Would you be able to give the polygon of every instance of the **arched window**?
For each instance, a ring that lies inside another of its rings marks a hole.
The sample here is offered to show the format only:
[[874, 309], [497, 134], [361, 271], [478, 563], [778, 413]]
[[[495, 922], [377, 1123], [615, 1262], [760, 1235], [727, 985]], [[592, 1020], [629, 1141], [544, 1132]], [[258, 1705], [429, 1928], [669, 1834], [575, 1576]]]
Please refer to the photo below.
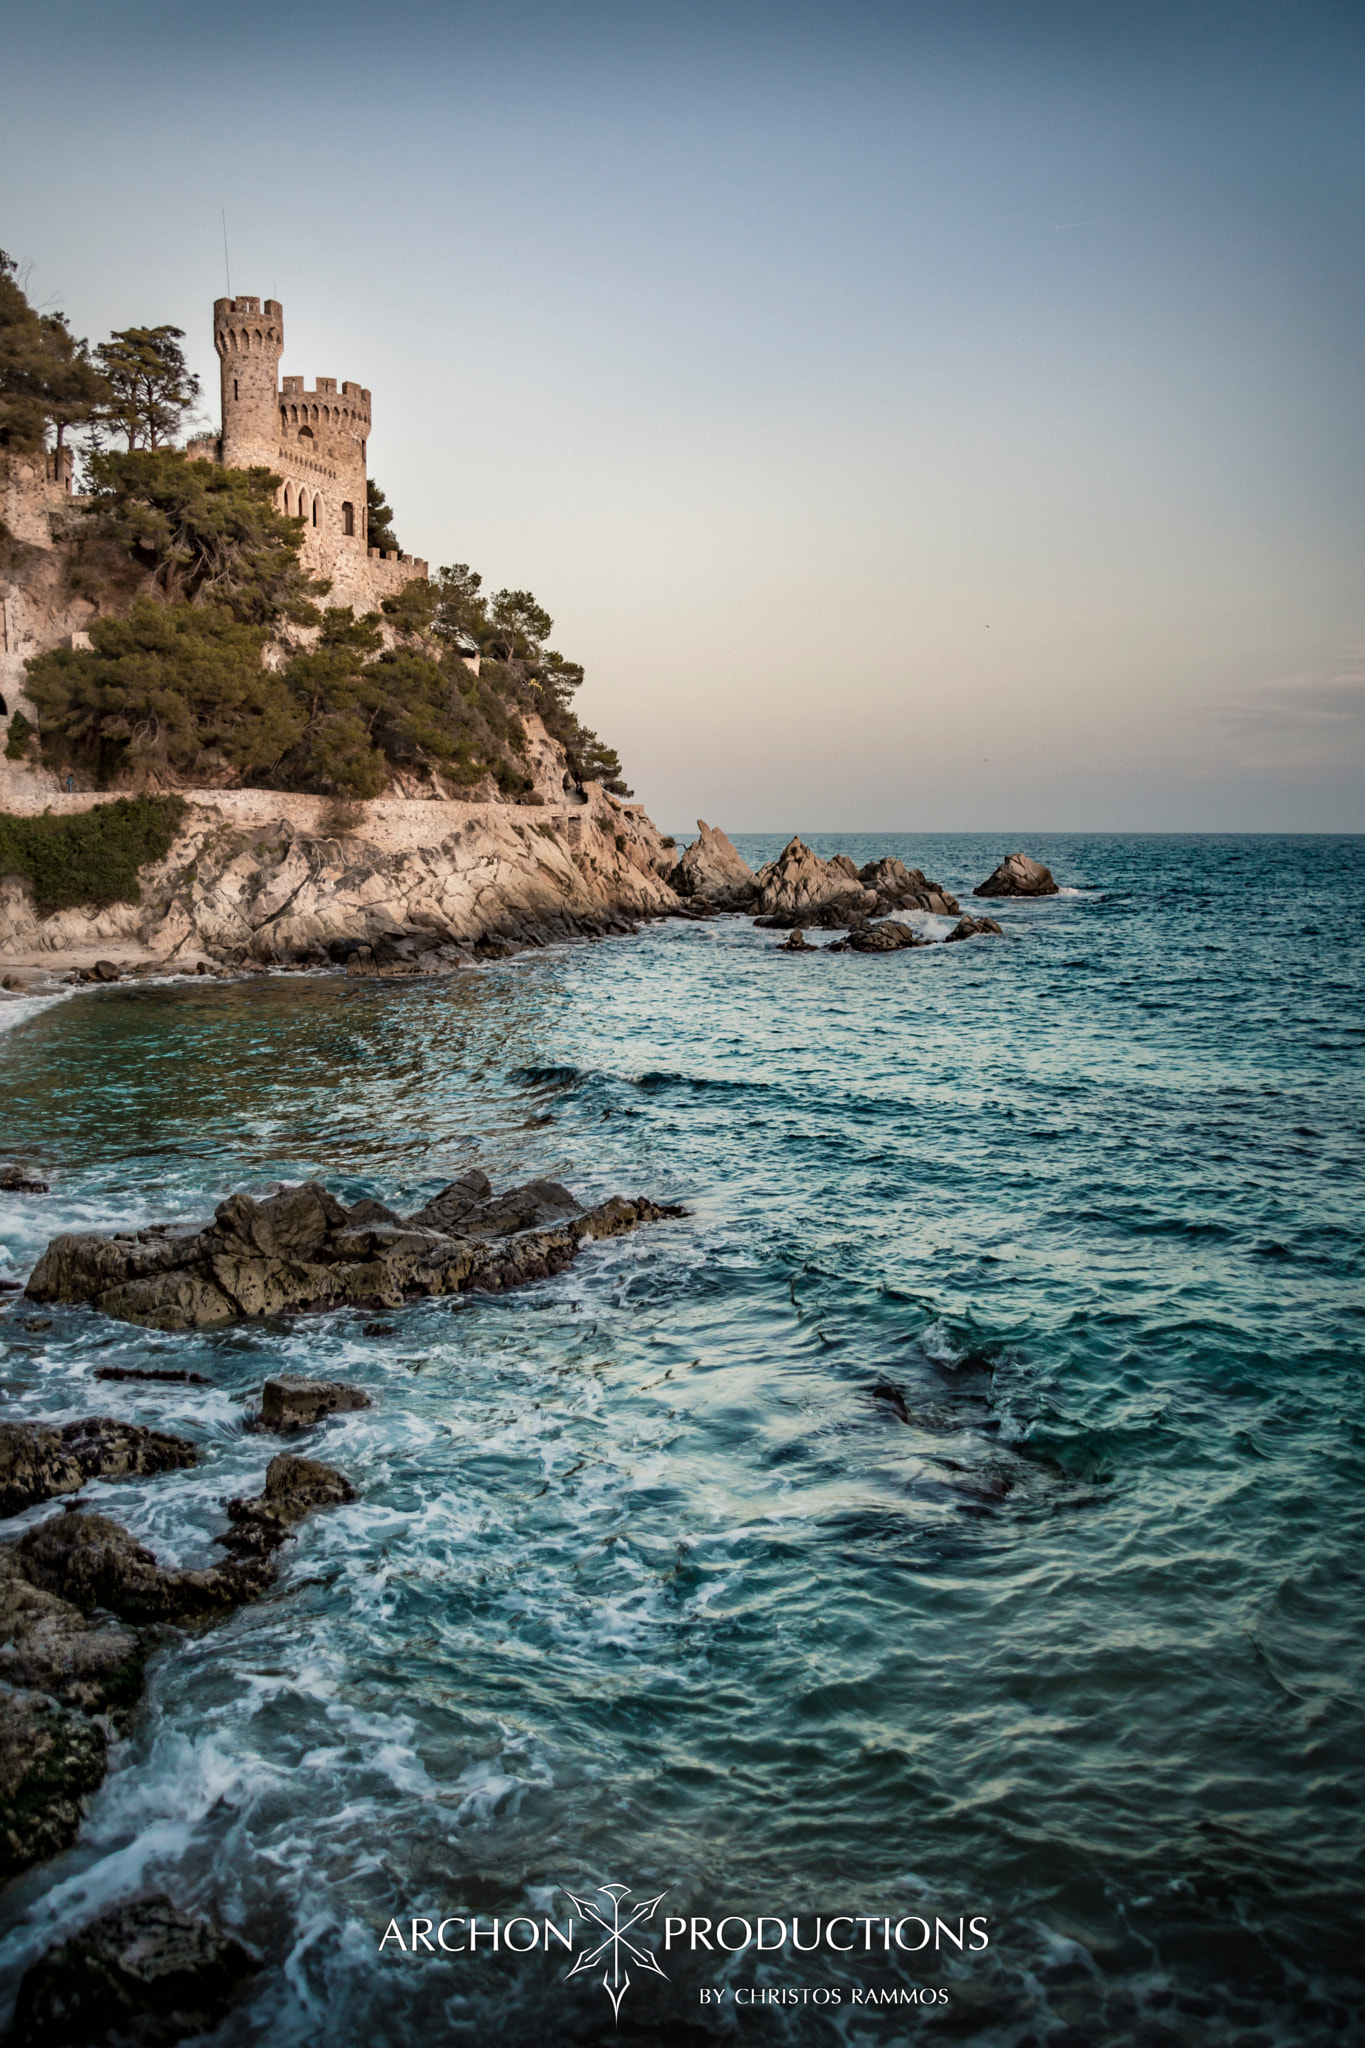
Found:
[[344, 535], [353, 536], [355, 532], [355, 522], [354, 507], [351, 502], [344, 502], [342, 506], [343, 529]]
[[316, 527], [320, 527], [321, 523], [320, 516], [320, 498], [315, 497], [313, 501], [312, 510], [312, 524]]
[[313, 440], [314, 436], [311, 427], [304, 425], [299, 430], [298, 438], [302, 439]]
[[239, 391], [238, 380], [234, 377], [233, 384], [233, 396], [235, 401], [239, 399]]

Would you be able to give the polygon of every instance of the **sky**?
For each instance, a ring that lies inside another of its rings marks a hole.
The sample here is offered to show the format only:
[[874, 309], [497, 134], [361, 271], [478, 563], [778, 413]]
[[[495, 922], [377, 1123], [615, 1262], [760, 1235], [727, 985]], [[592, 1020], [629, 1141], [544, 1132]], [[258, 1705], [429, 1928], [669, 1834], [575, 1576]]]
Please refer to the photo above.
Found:
[[405, 550], [533, 593], [555, 618], [554, 646], [587, 667], [579, 714], [620, 750], [629, 782], [663, 829], [689, 833], [698, 815], [731, 831], [1348, 831], [1365, 829], [1365, 13], [1357, 5], [935, 0], [930, 4], [584, 4], [197, 6], [48, 0], [5, 29], [0, 244], [26, 268], [29, 293], [94, 341], [128, 324], [177, 324], [213, 401], [212, 300], [231, 288], [284, 302], [284, 372], [357, 380], [374, 392], [370, 460]]

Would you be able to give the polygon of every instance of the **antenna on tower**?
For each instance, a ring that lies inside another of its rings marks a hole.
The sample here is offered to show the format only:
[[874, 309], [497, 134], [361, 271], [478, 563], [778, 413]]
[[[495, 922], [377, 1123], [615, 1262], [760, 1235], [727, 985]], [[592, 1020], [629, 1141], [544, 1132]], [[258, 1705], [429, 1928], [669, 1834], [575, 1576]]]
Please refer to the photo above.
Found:
[[227, 295], [230, 300], [232, 296], [231, 288], [225, 208], [222, 212], [222, 225]]

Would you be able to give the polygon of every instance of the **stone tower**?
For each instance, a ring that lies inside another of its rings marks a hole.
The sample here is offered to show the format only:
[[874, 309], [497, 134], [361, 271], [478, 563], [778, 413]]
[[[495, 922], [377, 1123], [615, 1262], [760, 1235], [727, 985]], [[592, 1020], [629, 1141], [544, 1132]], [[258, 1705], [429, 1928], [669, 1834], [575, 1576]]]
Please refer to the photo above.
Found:
[[220, 360], [222, 404], [222, 462], [228, 467], [275, 466], [281, 444], [277, 386], [278, 366], [284, 347], [282, 309], [278, 301], [243, 297], [217, 300], [214, 305], [214, 345]]
[[190, 441], [186, 454], [234, 468], [266, 467], [282, 480], [276, 501], [280, 511], [303, 521], [302, 562], [310, 575], [328, 580], [332, 587], [327, 602], [368, 609], [415, 577], [427, 577], [427, 562], [397, 553], [382, 555], [368, 546], [366, 469], [372, 393], [358, 384], [319, 376], [310, 390], [301, 376], [277, 377], [284, 344], [282, 306], [276, 300], [242, 296], [214, 301], [213, 334], [221, 372], [222, 424], [220, 436]]

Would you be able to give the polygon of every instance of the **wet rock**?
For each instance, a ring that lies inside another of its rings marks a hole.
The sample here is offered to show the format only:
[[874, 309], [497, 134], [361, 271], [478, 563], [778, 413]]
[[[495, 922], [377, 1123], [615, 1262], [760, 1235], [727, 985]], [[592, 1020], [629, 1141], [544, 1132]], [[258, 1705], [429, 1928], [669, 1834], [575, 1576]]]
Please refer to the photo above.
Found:
[[[475, 1171], [450, 1184], [406, 1222], [372, 1203], [347, 1211], [327, 1190], [311, 1183], [260, 1201], [241, 1193], [221, 1203], [211, 1226], [173, 1230], [159, 1227], [119, 1236], [68, 1235], [53, 1239], [35, 1268], [26, 1293], [37, 1301], [87, 1302], [122, 1320], [168, 1330], [215, 1327], [240, 1318], [362, 1305], [391, 1311], [413, 1296], [458, 1292], [469, 1283], [484, 1242], [556, 1232], [568, 1220], [583, 1221], [575, 1198], [559, 1183], [539, 1179], [497, 1196], [485, 1176]], [[630, 1209], [641, 1221], [657, 1212], [643, 1201]], [[519, 1257], [534, 1265], [535, 1253], [523, 1246]], [[547, 1242], [545, 1257], [558, 1256]]]
[[111, 983], [120, 980], [121, 971], [115, 963], [107, 960], [97, 960], [88, 972], [88, 978], [101, 983]]
[[846, 855], [826, 864], [796, 836], [775, 861], [765, 865], [755, 878], [758, 888], [756, 903], [761, 921], [770, 925], [807, 928], [820, 922], [819, 913], [843, 912], [842, 923], [858, 913], [869, 915], [878, 907], [875, 893], [865, 890]]
[[103, 1416], [93, 1416], [56, 1427], [37, 1423], [0, 1423], [0, 1517], [12, 1516], [41, 1501], [81, 1489], [89, 1479], [127, 1477], [190, 1467], [198, 1461], [195, 1446], [184, 1439]]
[[346, 1504], [356, 1499], [354, 1488], [337, 1469], [318, 1461], [282, 1453], [270, 1461], [262, 1493], [256, 1497], [232, 1499], [226, 1505], [232, 1529], [214, 1540], [231, 1550], [244, 1554], [263, 1555], [283, 1544], [294, 1526], [317, 1508]]
[[1032, 897], [1057, 895], [1058, 887], [1047, 868], [1023, 853], [1017, 852], [1007, 856], [987, 879], [972, 892], [977, 897]]
[[993, 919], [988, 917], [976, 918], [970, 915], [964, 915], [952, 932], [948, 934], [944, 943], [966, 940], [975, 936], [992, 934], [1003, 935], [1003, 928]]
[[26, 1318], [22, 1324], [23, 1328], [32, 1333], [40, 1333], [52, 1329], [54, 1325], [52, 1318]]
[[73, 1604], [34, 1584], [25, 1573], [22, 1560], [12, 1548], [0, 1552], [0, 1679], [6, 1686], [42, 1692], [84, 1712], [125, 1716], [140, 1697], [143, 1685], [143, 1652], [136, 1634], [110, 1623], [93, 1624]]
[[[422, 1208], [406, 1220], [409, 1227], [432, 1229], [448, 1233], [458, 1230], [460, 1219], [492, 1195], [492, 1184], [485, 1174], [477, 1170], [471, 1170], [445, 1187]], [[352, 1214], [353, 1220], [364, 1205], [358, 1205]]]
[[95, 1369], [93, 1377], [98, 1380], [114, 1382], [140, 1381], [184, 1384], [207, 1386], [214, 1384], [208, 1376], [184, 1369], [162, 1369], [103, 1366]]
[[0, 1166], [0, 1192], [11, 1192], [36, 1194], [49, 1192], [49, 1183], [31, 1174], [27, 1168], [18, 1162], [10, 1162]]
[[810, 946], [802, 929], [793, 929], [787, 938], [777, 950], [796, 952], [813, 953], [823, 949]]
[[203, 1569], [168, 1569], [119, 1525], [103, 1515], [69, 1508], [27, 1532], [16, 1549], [22, 1569], [35, 1585], [57, 1594], [87, 1613], [98, 1606], [133, 1624], [198, 1621], [261, 1595], [274, 1577], [269, 1561], [232, 1562]]
[[864, 953], [884, 953], [928, 944], [908, 926], [893, 919], [850, 929], [847, 939], [828, 949], [832, 951], [852, 951]]
[[688, 903], [701, 903], [718, 910], [743, 910], [757, 898], [759, 886], [755, 875], [723, 832], [698, 819], [699, 838], [686, 849], [668, 877], [669, 885]]
[[290, 1433], [309, 1427], [331, 1414], [364, 1409], [372, 1405], [370, 1397], [361, 1390], [345, 1384], [300, 1376], [283, 1375], [264, 1382], [258, 1427], [276, 1433]]
[[113, 2040], [143, 2048], [164, 2048], [216, 2030], [261, 1965], [243, 1944], [204, 1921], [179, 1911], [165, 1895], [157, 1893], [109, 1911], [45, 1954], [26, 1973], [19, 1988], [11, 2038], [14, 2048], [89, 2048]]
[[98, 1786], [105, 1773], [106, 1737], [99, 1725], [37, 1690], [0, 1689], [0, 1877], [5, 1878], [67, 1847], [75, 1838], [82, 1820], [84, 1797]]

